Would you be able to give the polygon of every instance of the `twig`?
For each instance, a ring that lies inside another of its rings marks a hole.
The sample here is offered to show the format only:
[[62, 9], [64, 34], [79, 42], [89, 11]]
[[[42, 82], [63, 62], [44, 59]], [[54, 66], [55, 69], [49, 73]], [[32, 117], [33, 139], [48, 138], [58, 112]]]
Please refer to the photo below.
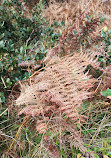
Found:
[[0, 117], [6, 112], [8, 111], [8, 108], [0, 114]]
[[5, 88], [7, 88], [7, 87], [4, 80], [2, 76], [1, 75], [1, 79], [3, 83]]
[[[29, 40], [30, 42], [31, 36], [35, 30], [33, 29], [29, 37], [26, 42], [26, 47], [27, 47]], [[26, 48], [25, 50], [25, 56], [26, 54]]]
[[44, 69], [45, 69], [46, 66], [43, 66], [43, 67], [30, 76], [30, 78], [31, 78], [39, 72]]
[[10, 146], [8, 150], [8, 153], [10, 151], [15, 142], [15, 141], [17, 138], [23, 126], [27, 121], [29, 117], [28, 115], [27, 117], [25, 117], [22, 123], [21, 124], [21, 125], [18, 130], [13, 141]]

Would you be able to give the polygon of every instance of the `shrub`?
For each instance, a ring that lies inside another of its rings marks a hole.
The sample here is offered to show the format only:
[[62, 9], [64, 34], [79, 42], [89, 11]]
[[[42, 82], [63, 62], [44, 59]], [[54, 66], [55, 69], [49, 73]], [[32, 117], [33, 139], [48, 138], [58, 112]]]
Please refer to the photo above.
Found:
[[27, 70], [28, 65], [25, 65], [24, 69], [17, 65], [23, 61], [29, 61], [29, 63], [33, 61], [34, 59], [34, 64], [36, 64], [43, 58], [46, 53], [49, 46], [53, 46], [56, 41], [57, 43], [57, 40], [59, 36], [59, 34], [54, 32], [54, 25], [50, 26], [48, 26], [41, 14], [41, 12], [43, 8], [43, 3], [41, 2], [37, 4], [38, 5], [34, 7], [34, 9], [30, 11], [30, 17], [25, 16], [29, 10], [24, 10], [22, 3], [18, 1], [9, 0], [7, 1], [3, 1], [3, 2], [0, 8], [1, 15], [0, 18], [0, 84], [1, 90], [0, 94], [1, 98], [1, 102], [4, 102], [7, 95], [13, 84], [19, 80], [25, 79], [29, 76], [29, 72]]

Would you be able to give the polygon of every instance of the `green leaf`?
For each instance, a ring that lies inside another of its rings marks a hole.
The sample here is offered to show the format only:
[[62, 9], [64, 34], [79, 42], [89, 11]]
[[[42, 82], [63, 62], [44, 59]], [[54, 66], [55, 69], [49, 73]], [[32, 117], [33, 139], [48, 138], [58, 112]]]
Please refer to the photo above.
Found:
[[5, 45], [4, 46], [4, 41], [2, 41], [4, 40], [0, 41], [0, 47], [2, 47], [2, 49]]
[[6, 102], [5, 101], [4, 93], [2, 92], [0, 92], [0, 103]]
[[11, 80], [9, 79], [11, 78], [7, 78], [6, 83], [7, 81], [8, 86], [11, 86], [12, 84]]
[[111, 50], [111, 45], [110, 46], [109, 44], [108, 49]]
[[74, 35], [78, 34], [77, 30], [75, 29], [73, 30], [74, 34]]
[[20, 47], [20, 53], [22, 53], [24, 49], [23, 47]]
[[86, 19], [89, 21], [91, 21], [91, 19], [89, 15], [86, 15]]
[[108, 88], [107, 90], [101, 92], [101, 95], [105, 96], [108, 97], [106, 96], [111, 96], [111, 89]]
[[95, 154], [93, 154], [95, 158], [99, 158], [99, 156]]

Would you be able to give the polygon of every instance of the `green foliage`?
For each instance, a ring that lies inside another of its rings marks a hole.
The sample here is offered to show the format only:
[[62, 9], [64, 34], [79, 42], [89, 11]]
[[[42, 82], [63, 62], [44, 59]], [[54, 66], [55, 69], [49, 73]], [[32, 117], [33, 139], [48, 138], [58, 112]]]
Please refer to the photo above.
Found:
[[[26, 43], [30, 36], [30, 40], [28, 44], [29, 45], [40, 39], [40, 37], [42, 30], [42, 26], [40, 22], [41, 22], [37, 17], [33, 20], [30, 19], [25, 17], [23, 12], [21, 3], [18, 1], [13, 1], [9, 0], [11, 1], [3, 1], [3, 2], [0, 8], [1, 15], [0, 18], [0, 80], [1, 80], [0, 84], [1, 90], [5, 92], [5, 96], [7, 93], [6, 91], [10, 89], [12, 85], [12, 83], [14, 84], [17, 80], [22, 79], [26, 76], [27, 76], [22, 70], [22, 69], [17, 66], [20, 61], [18, 58], [18, 56], [20, 57], [21, 55], [21, 59], [23, 58], [24, 54], [21, 53], [21, 46], [26, 45]], [[5, 89], [5, 90], [2, 89], [6, 88]], [[32, 32], [33, 30], [33, 34]]]
[[[43, 8], [43, 4], [42, 1], [36, 5], [32, 11], [30, 11], [30, 17], [25, 16], [29, 11], [24, 9], [22, 3], [18, 1], [10, 0], [6, 1], [4, 0], [0, 8], [0, 61], [0, 85], [2, 94], [1, 98], [1, 102], [5, 102], [5, 96], [9, 95], [9, 91], [14, 83], [16, 83], [18, 79], [19, 80], [25, 79], [30, 75], [27, 71], [27, 67], [24, 68], [24, 70], [20, 67], [18, 67], [18, 63], [25, 61], [35, 60], [37, 64], [44, 56], [47, 52], [47, 50], [50, 46], [54, 46], [54, 43], [56, 43], [58, 39], [59, 35], [58, 33], [54, 32], [54, 25], [52, 26], [48, 26], [41, 14]], [[42, 40], [43, 42], [40, 41]], [[37, 44], [40, 43], [42, 44]], [[3, 98], [4, 95], [4, 100]]]
[[111, 89], [107, 88], [107, 90], [101, 92], [102, 95], [108, 97], [106, 96], [111, 96]]
[[6, 102], [5, 101], [4, 93], [2, 92], [0, 92], [0, 103]]

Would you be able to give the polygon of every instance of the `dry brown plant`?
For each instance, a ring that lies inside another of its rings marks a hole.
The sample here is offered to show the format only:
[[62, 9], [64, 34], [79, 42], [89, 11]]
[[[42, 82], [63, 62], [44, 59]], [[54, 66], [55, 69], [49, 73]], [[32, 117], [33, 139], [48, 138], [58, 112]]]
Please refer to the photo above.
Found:
[[[13, 87], [12, 92], [9, 98], [10, 102], [10, 107], [12, 111], [16, 106], [19, 117], [23, 114], [30, 117], [34, 119], [37, 132], [44, 134], [49, 130], [57, 134], [60, 141], [60, 150], [62, 145], [64, 145], [66, 141], [73, 142], [70, 144], [70, 148], [74, 147], [79, 148], [88, 158], [90, 154], [93, 158], [93, 154], [88, 152], [86, 147], [84, 147], [81, 133], [82, 127], [82, 123], [85, 123], [86, 119], [86, 115], [82, 115], [80, 110], [82, 105], [83, 101], [93, 96], [95, 92], [93, 88], [97, 82], [97, 80], [87, 73], [85, 73], [86, 68], [90, 65], [95, 69], [103, 70], [99, 66], [97, 53], [93, 51], [83, 53], [82, 48], [81, 50], [80, 43], [82, 38], [84, 39], [86, 32], [92, 38], [92, 43], [97, 42], [93, 38], [97, 39], [97, 34], [95, 34], [95, 27], [100, 24], [99, 18], [94, 18], [90, 21], [85, 21], [84, 19], [87, 13], [84, 13], [73, 26], [66, 29], [63, 33], [60, 39], [59, 44], [49, 51], [44, 61], [46, 65], [43, 71], [37, 72], [30, 76], [29, 79], [23, 82], [19, 82]], [[53, 141], [48, 138], [49, 137], [44, 137], [44, 147], [52, 153], [54, 157], [60, 157], [60, 154], [57, 149]], [[77, 30], [82, 30], [78, 36], [73, 35], [73, 31], [76, 27]], [[65, 131], [69, 131], [71, 135], [63, 135], [62, 132]], [[77, 46], [82, 52], [75, 52], [75, 47], [77, 50]], [[58, 12], [56, 11], [59, 16], [59, 11], [63, 12], [60, 7]], [[65, 50], [65, 54], [61, 51], [64, 49]], [[76, 45], [74, 45], [74, 41], [76, 41]], [[86, 42], [89, 39], [85, 38]], [[80, 38], [77, 42], [78, 37]], [[53, 8], [52, 9], [55, 15]], [[70, 16], [68, 11], [69, 18]]]
[[79, 11], [78, 1], [74, 1], [64, 2], [65, 3], [59, 2], [59, 3], [55, 1], [53, 1], [49, 3], [49, 7], [48, 7], [45, 9], [44, 9], [43, 13], [43, 17], [44, 15], [46, 19], [49, 20], [49, 23], [52, 24], [54, 20], [55, 21], [65, 21], [65, 25], [68, 25], [68, 23], [72, 23], [72, 19], [73, 21], [80, 13], [79, 14], [80, 9]]
[[[96, 68], [100, 67], [96, 61], [97, 59], [93, 60], [93, 54], [89, 54], [79, 53], [73, 52], [75, 53], [61, 57], [57, 56], [56, 58], [52, 58], [48, 63], [44, 71], [40, 72], [34, 76], [30, 77], [30, 82], [26, 81], [25, 83], [20, 82], [13, 88], [12, 95], [13, 95], [15, 90], [19, 89], [20, 93], [15, 94], [15, 107], [19, 107], [18, 110], [18, 115], [24, 114], [31, 117], [35, 119], [36, 124], [36, 128], [39, 133], [44, 133], [48, 130], [56, 131], [58, 133], [61, 128], [61, 132], [66, 131], [71, 131], [71, 136], [66, 137], [69, 140], [73, 140], [77, 143], [74, 143], [76, 147], [80, 149], [84, 153], [88, 153], [86, 148], [83, 145], [81, 137], [81, 127], [87, 117], [85, 115], [81, 115], [80, 111], [82, 102], [82, 100], [85, 100], [92, 96], [94, 92], [92, 87], [97, 80], [93, 78], [86, 73], [85, 75], [84, 71], [89, 64]], [[63, 136], [61, 136], [61, 140], [65, 141], [64, 140]], [[77, 125], [79, 125], [79, 130], [77, 130]], [[22, 106], [25, 105], [25, 107]]]
[[[101, 18], [96, 15], [92, 15], [94, 14], [92, 10], [90, 12], [86, 12], [75, 22], [77, 23], [73, 23], [73, 25], [66, 28], [62, 33], [61, 37], [60, 37], [58, 45], [57, 45], [48, 51], [46, 58], [45, 57], [44, 62], [47, 62], [52, 58], [50, 57], [55, 58], [57, 55], [62, 56], [66, 55], [78, 50], [79, 51], [81, 50], [85, 52], [87, 51], [88, 52], [89, 50], [89, 54], [93, 54], [93, 58], [100, 55], [99, 52], [100, 51], [96, 51], [93, 46], [96, 45], [101, 45], [101, 42], [103, 39], [100, 34], [100, 32], [103, 26], [106, 25], [107, 25], [105, 21], [103, 22], [101, 22]], [[89, 20], [87, 18], [88, 16]]]
[[54, 22], [52, 21], [65, 21], [65, 24], [68, 25], [69, 23], [72, 24], [72, 22], [76, 21], [77, 17], [78, 18], [85, 12], [92, 10], [98, 13], [99, 14], [103, 14], [107, 15], [108, 18], [110, 18], [111, 12], [110, 7], [111, 9], [111, 2], [109, 0], [105, 1], [99, 0], [100, 1], [92, 0], [71, 0], [63, 2], [62, 1], [58, 3], [59, 2], [52, 0], [54, 1], [49, 1], [49, 6], [44, 9], [43, 15], [44, 15], [46, 19], [50, 22], [50, 24]]

